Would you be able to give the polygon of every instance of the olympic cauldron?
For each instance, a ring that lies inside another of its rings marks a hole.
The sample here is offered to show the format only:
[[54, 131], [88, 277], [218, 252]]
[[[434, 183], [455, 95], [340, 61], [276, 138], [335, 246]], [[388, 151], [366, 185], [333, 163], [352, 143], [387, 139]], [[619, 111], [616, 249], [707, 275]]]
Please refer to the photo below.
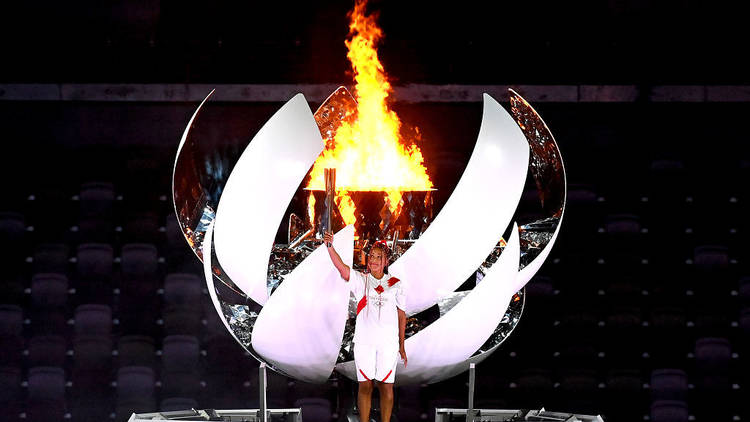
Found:
[[[325, 382], [334, 370], [356, 381], [352, 344], [356, 304], [322, 246], [320, 218], [327, 212], [324, 191], [306, 191], [304, 182], [312, 164], [342, 121], [351, 118], [352, 95], [341, 86], [313, 114], [301, 93], [291, 99], [267, 121], [242, 152], [242, 142], [225, 142], [220, 146], [205, 133], [216, 123], [202, 123], [203, 109], [213, 91], [201, 103], [184, 131], [177, 154], [173, 176], [173, 196], [177, 218], [187, 242], [203, 264], [210, 297], [225, 327], [247, 352], [276, 371], [307, 382]], [[406, 346], [408, 366], [398, 365], [396, 384], [433, 383], [453, 376], [488, 357], [513, 331], [521, 317], [525, 301], [524, 286], [542, 266], [557, 237], [564, 212], [566, 192], [565, 171], [556, 141], [541, 118], [520, 95], [509, 89], [510, 113], [485, 93], [482, 123], [475, 149], [453, 193], [440, 210], [433, 210], [431, 191], [404, 192], [397, 207], [388, 207], [383, 192], [349, 192], [357, 208], [356, 224], [345, 226], [336, 206], [332, 206], [335, 248], [350, 267], [363, 268], [362, 253], [370, 241], [384, 238], [392, 249], [388, 270], [408, 284]], [[467, 231], [466, 221], [482, 223]], [[525, 188], [528, 172], [534, 179]]]

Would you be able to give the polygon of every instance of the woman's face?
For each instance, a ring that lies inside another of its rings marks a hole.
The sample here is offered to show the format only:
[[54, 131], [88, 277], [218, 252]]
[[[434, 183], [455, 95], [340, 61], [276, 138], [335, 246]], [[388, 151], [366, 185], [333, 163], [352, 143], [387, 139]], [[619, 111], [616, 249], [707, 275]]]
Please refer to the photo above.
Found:
[[383, 272], [385, 265], [385, 256], [382, 250], [378, 248], [373, 248], [370, 252], [368, 256], [368, 267], [371, 273], [378, 273]]

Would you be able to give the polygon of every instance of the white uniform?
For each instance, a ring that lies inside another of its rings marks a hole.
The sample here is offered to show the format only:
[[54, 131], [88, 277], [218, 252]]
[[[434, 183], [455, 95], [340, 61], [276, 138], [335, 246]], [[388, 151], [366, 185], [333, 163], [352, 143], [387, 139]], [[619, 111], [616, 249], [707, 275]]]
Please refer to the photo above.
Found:
[[404, 282], [386, 273], [380, 280], [370, 274], [352, 270], [350, 274], [350, 290], [358, 302], [354, 339], [354, 352], [358, 381], [373, 380], [389, 383], [394, 382], [396, 365], [400, 357], [399, 352], [399, 329], [397, 308], [405, 311], [406, 293]]

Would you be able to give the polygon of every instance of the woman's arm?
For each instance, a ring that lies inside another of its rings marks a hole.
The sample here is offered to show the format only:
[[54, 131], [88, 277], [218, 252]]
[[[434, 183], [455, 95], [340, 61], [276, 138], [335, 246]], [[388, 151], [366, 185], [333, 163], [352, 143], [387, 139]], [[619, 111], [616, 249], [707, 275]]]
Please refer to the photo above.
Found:
[[342, 278], [348, 282], [350, 278], [350, 267], [344, 263], [339, 255], [335, 250], [332, 245], [333, 240], [333, 232], [326, 232], [324, 235], [324, 241], [327, 245], [331, 245], [327, 247], [328, 252], [331, 259], [334, 265], [339, 272]]
[[404, 362], [405, 368], [407, 364], [407, 358], [404, 345], [405, 337], [406, 313], [402, 310], [397, 308], [398, 315], [399, 333], [399, 352]]

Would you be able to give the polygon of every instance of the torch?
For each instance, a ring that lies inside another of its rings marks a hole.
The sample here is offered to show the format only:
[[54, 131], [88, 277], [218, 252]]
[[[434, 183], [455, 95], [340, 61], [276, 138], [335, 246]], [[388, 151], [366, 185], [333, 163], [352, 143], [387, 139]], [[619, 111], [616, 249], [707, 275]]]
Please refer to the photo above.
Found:
[[[332, 222], [332, 214], [333, 206], [335, 206], [335, 195], [336, 173], [336, 168], [325, 168], [324, 173], [326, 193], [325, 202], [325, 213], [323, 216], [323, 231], [333, 231]], [[331, 247], [331, 243], [327, 243], [327, 247]]]

